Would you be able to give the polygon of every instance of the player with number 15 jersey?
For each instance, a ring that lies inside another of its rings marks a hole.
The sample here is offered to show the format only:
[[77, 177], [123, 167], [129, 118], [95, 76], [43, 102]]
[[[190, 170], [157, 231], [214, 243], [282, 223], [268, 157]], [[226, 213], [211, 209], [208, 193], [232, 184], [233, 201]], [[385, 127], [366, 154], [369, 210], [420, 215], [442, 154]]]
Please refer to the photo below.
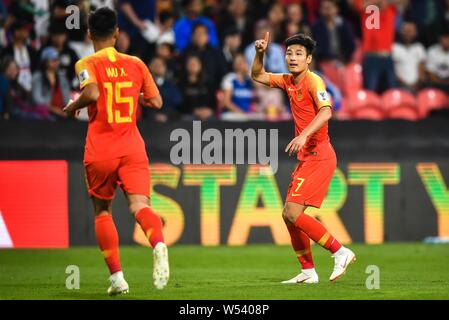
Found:
[[128, 201], [129, 209], [147, 237], [153, 249], [153, 281], [156, 288], [161, 289], [166, 286], [169, 276], [168, 255], [162, 231], [162, 219], [149, 207], [150, 187], [150, 170], [144, 142], [136, 125], [136, 113], [138, 104], [153, 108], [161, 108], [162, 100], [157, 87], [146, 65], [138, 58], [117, 52], [114, 47], [118, 34], [116, 13], [104, 6], [89, 14], [88, 33], [93, 42], [95, 53], [77, 62], [75, 67], [80, 83], [81, 93], [77, 100], [69, 103], [63, 111], [72, 116], [81, 108], [88, 107], [89, 122], [84, 155], [85, 176], [89, 194], [92, 198], [95, 212], [95, 231], [98, 243], [110, 272], [111, 285], [108, 290], [108, 294], [113, 295], [127, 293], [129, 289], [121, 268], [118, 246], [118, 235], [112, 216], [112, 203], [117, 185], [122, 188]]

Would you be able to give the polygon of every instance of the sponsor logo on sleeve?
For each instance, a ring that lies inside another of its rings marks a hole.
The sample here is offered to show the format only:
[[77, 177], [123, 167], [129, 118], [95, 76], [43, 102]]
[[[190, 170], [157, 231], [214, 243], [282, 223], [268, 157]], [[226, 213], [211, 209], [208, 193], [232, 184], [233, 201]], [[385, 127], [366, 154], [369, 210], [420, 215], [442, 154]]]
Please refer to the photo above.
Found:
[[88, 69], [86, 69], [82, 70], [79, 74], [79, 79], [80, 83], [82, 83], [89, 79], [89, 74], [87, 70]]
[[325, 91], [318, 91], [317, 94], [318, 100], [322, 102], [327, 101], [329, 101], [329, 96], [327, 92]]

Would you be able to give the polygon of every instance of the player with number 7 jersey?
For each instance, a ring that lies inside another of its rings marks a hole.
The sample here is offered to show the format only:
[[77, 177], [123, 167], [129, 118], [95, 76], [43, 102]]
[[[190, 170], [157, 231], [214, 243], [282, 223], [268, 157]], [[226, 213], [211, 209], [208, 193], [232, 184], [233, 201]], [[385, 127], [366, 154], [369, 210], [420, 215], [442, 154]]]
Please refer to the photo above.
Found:
[[128, 292], [129, 288], [122, 271], [118, 250], [118, 236], [112, 216], [112, 203], [117, 185], [122, 188], [127, 199], [130, 211], [140, 225], [150, 244], [153, 248], [153, 284], [159, 289], [166, 287], [169, 277], [168, 255], [162, 231], [162, 220], [149, 205], [150, 189], [150, 170], [144, 142], [136, 124], [136, 113], [138, 104], [152, 108], [161, 108], [162, 100], [158, 89], [147, 67], [139, 58], [117, 52], [114, 47], [118, 34], [116, 12], [104, 6], [91, 13], [88, 20], [88, 34], [93, 42], [95, 53], [78, 61], [74, 67], [79, 78], [81, 93], [77, 100], [70, 103], [63, 110], [70, 115], [74, 115], [78, 109], [88, 107], [89, 122], [84, 155], [85, 176], [89, 194], [93, 201], [95, 213], [95, 231], [98, 243], [110, 272], [111, 285], [108, 290], [109, 296]]
[[310, 243], [311, 239], [333, 254], [334, 260], [334, 268], [329, 279], [335, 281], [345, 274], [347, 267], [356, 259], [354, 254], [350, 249], [343, 246], [328, 230], [322, 223], [305, 213], [308, 207], [320, 207], [325, 197], [336, 167], [336, 156], [328, 135], [328, 123], [332, 115], [332, 103], [326, 91], [323, 80], [316, 74], [309, 69], [316, 43], [311, 37], [302, 33], [297, 34], [285, 40], [286, 53], [285, 60], [289, 73], [281, 74], [276, 74], [264, 71], [263, 58], [269, 42], [269, 33], [267, 32], [264, 39], [255, 40], [255, 54], [251, 72], [253, 80], [272, 88], [279, 88], [285, 91], [288, 95], [295, 127], [295, 136], [286, 147], [285, 151], [290, 155], [296, 155], [299, 162], [292, 174], [292, 179], [288, 189], [282, 216], [290, 235], [292, 245], [302, 269], [298, 275], [281, 283], [288, 284], [306, 283], [310, 284], [319, 282], [319, 278], [314, 266]]

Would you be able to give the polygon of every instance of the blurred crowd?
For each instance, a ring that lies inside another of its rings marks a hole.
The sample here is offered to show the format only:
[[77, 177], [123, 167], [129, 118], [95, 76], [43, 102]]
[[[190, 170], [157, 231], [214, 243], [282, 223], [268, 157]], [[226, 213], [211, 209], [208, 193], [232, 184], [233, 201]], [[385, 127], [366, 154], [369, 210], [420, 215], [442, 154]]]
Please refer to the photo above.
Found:
[[[67, 116], [61, 111], [69, 99], [77, 95], [79, 84], [73, 68], [77, 60], [93, 53], [93, 47], [87, 36], [87, 16], [90, 10], [106, 5], [117, 10], [120, 32], [116, 46], [118, 51], [138, 56], [148, 65], [164, 100], [164, 107], [159, 111], [139, 109], [138, 119], [165, 122], [172, 119], [183, 118], [207, 120], [222, 119], [230, 120], [253, 119], [279, 120], [289, 118], [288, 101], [283, 92], [258, 85], [250, 79], [249, 70], [255, 53], [254, 41], [270, 31], [270, 44], [265, 59], [265, 69], [270, 72], [287, 72], [284, 60], [285, 49], [283, 42], [286, 38], [299, 32], [310, 34], [317, 42], [312, 68], [323, 77], [334, 104], [335, 114], [346, 114], [352, 96], [358, 97], [360, 89], [380, 95], [392, 89], [400, 88], [414, 95], [425, 88], [436, 88], [438, 92], [449, 93], [449, 0], [191, 0], [1, 0], [0, 5], [0, 112], [1, 118], [63, 120]], [[73, 24], [73, 5], [79, 9], [79, 25]]]

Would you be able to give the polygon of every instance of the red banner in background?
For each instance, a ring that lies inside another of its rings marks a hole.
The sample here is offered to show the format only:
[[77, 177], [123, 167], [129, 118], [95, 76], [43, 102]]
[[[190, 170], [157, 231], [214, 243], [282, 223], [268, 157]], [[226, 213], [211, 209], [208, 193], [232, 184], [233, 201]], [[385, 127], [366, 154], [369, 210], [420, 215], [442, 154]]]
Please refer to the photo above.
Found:
[[68, 170], [67, 161], [0, 161], [0, 247], [29, 248], [67, 248], [69, 244], [68, 219]]

